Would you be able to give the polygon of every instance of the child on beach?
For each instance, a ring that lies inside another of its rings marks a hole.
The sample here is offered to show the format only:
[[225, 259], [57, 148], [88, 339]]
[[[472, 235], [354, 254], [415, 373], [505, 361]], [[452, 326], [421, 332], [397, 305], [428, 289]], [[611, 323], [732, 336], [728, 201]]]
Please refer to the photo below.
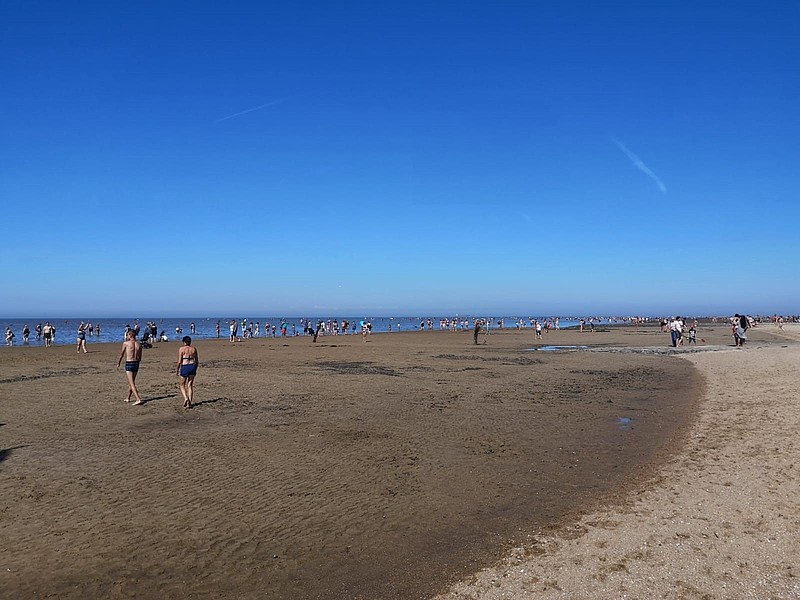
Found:
[[696, 330], [694, 326], [692, 326], [689, 331], [689, 344], [695, 344], [696, 346]]

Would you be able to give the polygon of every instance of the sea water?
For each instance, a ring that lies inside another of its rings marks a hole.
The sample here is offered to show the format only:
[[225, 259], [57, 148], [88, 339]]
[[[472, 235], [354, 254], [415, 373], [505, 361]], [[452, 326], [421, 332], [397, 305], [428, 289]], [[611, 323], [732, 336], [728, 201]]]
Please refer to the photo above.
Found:
[[[198, 339], [216, 338], [216, 323], [220, 324], [220, 338], [228, 338], [230, 334], [229, 323], [235, 317], [143, 317], [134, 318], [111, 318], [89, 319], [95, 328], [95, 335], [86, 335], [87, 344], [100, 343], [123, 342], [125, 329], [138, 321], [143, 334], [147, 321], [156, 322], [159, 337], [163, 331], [169, 340], [174, 341], [185, 335]], [[505, 329], [515, 329], [522, 320], [526, 329], [531, 328], [530, 317], [497, 317], [475, 316], [440, 317], [335, 317], [338, 322], [349, 321], [348, 334], [359, 333], [361, 322], [371, 322], [373, 333], [417, 331], [428, 331], [428, 320], [431, 320], [432, 330], [438, 331], [441, 318], [456, 319], [460, 322], [467, 321], [472, 327], [475, 318], [490, 319], [491, 323], [490, 330], [496, 330], [501, 319]], [[44, 317], [25, 319], [0, 319], [0, 344], [5, 343], [5, 328], [10, 326], [15, 335], [14, 346], [23, 346], [22, 330], [26, 324], [30, 329], [29, 346], [43, 346], [45, 341], [36, 339], [35, 326], [49, 321], [56, 329], [55, 344], [75, 344], [81, 319]], [[319, 320], [334, 321], [333, 317], [314, 316], [285, 318], [277, 317], [240, 316], [235, 318], [239, 325], [238, 338], [243, 336], [242, 322], [259, 324], [259, 337], [267, 337], [266, 324], [270, 325], [269, 337], [273, 334], [270, 327], [275, 326], [277, 336], [281, 335], [281, 324], [285, 322], [287, 326], [287, 336], [302, 335], [307, 321], [315, 328]], [[560, 327], [564, 329], [579, 326], [578, 318], [560, 318]], [[606, 325], [615, 321], [607, 319], [595, 320], [595, 325]], [[544, 323], [554, 317], [531, 317]], [[191, 331], [191, 323], [195, 323], [195, 332]], [[100, 327], [100, 336], [96, 332], [98, 323]], [[420, 325], [424, 320], [424, 330]]]

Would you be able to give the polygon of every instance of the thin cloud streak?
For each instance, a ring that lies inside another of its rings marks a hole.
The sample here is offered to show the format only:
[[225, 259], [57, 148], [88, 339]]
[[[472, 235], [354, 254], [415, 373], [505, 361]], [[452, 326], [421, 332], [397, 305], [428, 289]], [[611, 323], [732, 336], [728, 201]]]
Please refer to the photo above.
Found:
[[219, 119], [213, 122], [218, 123], [230, 119], [252, 112], [271, 106], [279, 104], [285, 101], [285, 98], [276, 100], [251, 108], [229, 115]]
[[657, 175], [636, 155], [627, 148], [622, 142], [615, 138], [611, 137], [612, 142], [631, 160], [634, 166], [643, 172], [655, 181], [662, 193], [667, 193], [666, 187]]

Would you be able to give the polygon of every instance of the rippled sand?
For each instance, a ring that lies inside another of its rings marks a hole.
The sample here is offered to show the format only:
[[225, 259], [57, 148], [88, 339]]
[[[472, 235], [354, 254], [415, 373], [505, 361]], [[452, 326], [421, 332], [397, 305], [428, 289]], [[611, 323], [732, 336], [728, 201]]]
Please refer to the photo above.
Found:
[[[709, 328], [698, 352], [667, 350], [668, 337], [652, 329], [623, 328], [595, 333], [553, 332], [538, 342], [531, 331], [500, 331], [475, 347], [470, 333], [426, 332], [374, 335], [366, 344], [358, 337], [299, 338], [201, 342], [195, 409], [184, 410], [173, 374], [177, 343], [146, 350], [139, 381], [144, 407], [126, 405], [124, 375], [115, 369], [118, 345], [89, 345], [90, 354], [78, 356], [72, 347], [0, 349], [2, 545], [8, 549], [2, 587], [15, 597], [128, 598], [428, 598], [453, 586], [450, 597], [539, 597], [542, 592], [585, 598], [587, 587], [566, 592], [568, 581], [620, 587], [633, 567], [651, 564], [663, 552], [637, 546], [616, 557], [629, 520], [655, 547], [669, 549], [673, 540], [655, 526], [676, 518], [684, 486], [675, 478], [696, 476], [728, 459], [724, 445], [741, 443], [752, 427], [768, 426], [763, 419], [751, 424], [747, 411], [759, 404], [746, 390], [732, 400], [727, 386], [714, 383], [761, 359], [791, 364], [792, 352], [754, 334], [750, 349], [731, 350], [725, 327]], [[538, 352], [527, 349], [541, 345], [590, 346], [588, 351]], [[733, 474], [717, 482], [723, 492], [736, 493], [740, 479]], [[676, 527], [676, 543], [698, 543], [690, 528]], [[756, 527], [749, 518], [728, 516], [734, 530]], [[727, 437], [696, 433], [707, 421]], [[726, 528], [703, 533], [722, 545]], [[788, 461], [794, 447], [790, 442], [780, 449]]]

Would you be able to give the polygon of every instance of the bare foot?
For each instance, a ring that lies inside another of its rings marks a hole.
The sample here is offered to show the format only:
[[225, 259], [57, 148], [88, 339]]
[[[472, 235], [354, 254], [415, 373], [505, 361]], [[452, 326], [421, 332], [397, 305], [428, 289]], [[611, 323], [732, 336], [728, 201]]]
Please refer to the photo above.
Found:
[[139, 400], [135, 402], [134, 401], [133, 405], [142, 405], [145, 403], [141, 400]]

